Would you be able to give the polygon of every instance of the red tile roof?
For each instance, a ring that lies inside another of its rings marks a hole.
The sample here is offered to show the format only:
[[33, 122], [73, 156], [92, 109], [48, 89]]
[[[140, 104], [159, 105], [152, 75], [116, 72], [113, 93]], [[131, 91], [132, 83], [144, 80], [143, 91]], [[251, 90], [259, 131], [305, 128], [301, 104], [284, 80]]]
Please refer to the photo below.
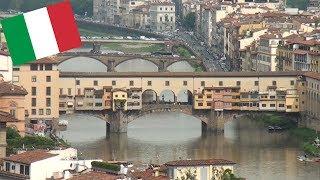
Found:
[[8, 82], [0, 82], [0, 96], [8, 96], [6, 95], [13, 96], [24, 96], [28, 94], [26, 90], [26, 89], [23, 88], [23, 87], [12, 84]]
[[312, 72], [306, 72], [304, 75], [307, 77], [312, 78], [318, 80], [320, 80], [320, 73]]
[[0, 122], [3, 122], [1, 123], [6, 122], [17, 122], [18, 120], [13, 116], [9, 113], [2, 111], [0, 111]]
[[71, 178], [71, 180], [115, 180], [120, 178], [119, 175], [109, 174], [108, 174], [105, 172], [92, 171], [81, 175], [77, 175]]
[[49, 158], [56, 156], [58, 155], [56, 154], [51, 154], [43, 150], [35, 150], [33, 151], [27, 151], [23, 153], [14, 155], [7, 157], [3, 158], [4, 161], [8, 161], [20, 163], [26, 164], [30, 164], [34, 162], [35, 162]]
[[228, 160], [220, 159], [206, 159], [204, 160], [181, 160], [173, 161], [165, 163], [166, 166], [195, 166], [212, 165], [232, 165], [237, 163]]

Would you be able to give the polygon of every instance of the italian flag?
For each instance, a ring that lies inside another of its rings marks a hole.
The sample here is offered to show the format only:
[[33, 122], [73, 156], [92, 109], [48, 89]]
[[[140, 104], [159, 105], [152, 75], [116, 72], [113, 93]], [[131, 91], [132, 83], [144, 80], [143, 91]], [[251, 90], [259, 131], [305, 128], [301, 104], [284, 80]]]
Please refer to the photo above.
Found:
[[5, 19], [1, 21], [3, 29], [11, 56], [14, 65], [22, 64], [49, 56], [81, 46], [81, 41], [80, 37], [73, 13], [70, 1], [64, 1], [50, 6], [29, 12], [20, 15]]

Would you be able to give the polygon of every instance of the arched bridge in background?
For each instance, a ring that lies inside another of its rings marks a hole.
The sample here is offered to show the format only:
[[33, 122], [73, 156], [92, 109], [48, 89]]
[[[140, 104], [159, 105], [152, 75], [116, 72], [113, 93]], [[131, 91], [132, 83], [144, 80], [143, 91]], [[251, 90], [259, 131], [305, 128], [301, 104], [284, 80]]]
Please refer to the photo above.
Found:
[[152, 63], [156, 66], [158, 67], [158, 71], [160, 72], [167, 71], [167, 68], [175, 63], [182, 62], [186, 62], [192, 66], [193, 67], [198, 66], [202, 66], [202, 62], [201, 59], [193, 58], [185, 58], [177, 57], [161, 56], [141, 55], [137, 54], [131, 55], [107, 54], [93, 53], [89, 52], [67, 52], [59, 54], [55, 57], [58, 64], [60, 64], [69, 60], [72, 59], [79, 57], [84, 57], [94, 59], [100, 62], [106, 66], [108, 70], [108, 72], [115, 72], [115, 68], [119, 65], [123, 63], [131, 60], [140, 59], [151, 62]]

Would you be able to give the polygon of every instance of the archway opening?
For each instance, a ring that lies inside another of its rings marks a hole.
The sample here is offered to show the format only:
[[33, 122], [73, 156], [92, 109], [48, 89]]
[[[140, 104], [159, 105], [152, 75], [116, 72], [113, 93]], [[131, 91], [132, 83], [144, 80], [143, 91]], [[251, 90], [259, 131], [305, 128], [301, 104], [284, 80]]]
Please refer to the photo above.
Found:
[[182, 89], [184, 90], [180, 90], [177, 96], [177, 101], [179, 104], [188, 105], [192, 105], [193, 103], [193, 94], [187, 89]]
[[171, 90], [167, 90], [169, 89], [162, 91], [159, 96], [159, 102], [161, 103], [172, 104], [176, 102], [176, 97], [173, 91]]
[[87, 57], [73, 57], [75, 58], [71, 58], [63, 62], [58, 65], [58, 69], [63, 72], [106, 72], [108, 71], [108, 67], [104, 64], [98, 60], [93, 58]]
[[143, 105], [150, 104], [155, 104], [157, 101], [157, 94], [154, 90], [150, 89], [145, 90], [142, 94], [142, 103]]
[[180, 61], [173, 63], [167, 67], [167, 70], [171, 72], [193, 72], [196, 70], [186, 61]]
[[118, 72], [158, 72], [158, 66], [152, 62], [144, 59], [142, 59], [136, 58], [138, 59], [133, 59], [127, 60], [123, 62], [122, 62], [115, 67], [115, 71]]

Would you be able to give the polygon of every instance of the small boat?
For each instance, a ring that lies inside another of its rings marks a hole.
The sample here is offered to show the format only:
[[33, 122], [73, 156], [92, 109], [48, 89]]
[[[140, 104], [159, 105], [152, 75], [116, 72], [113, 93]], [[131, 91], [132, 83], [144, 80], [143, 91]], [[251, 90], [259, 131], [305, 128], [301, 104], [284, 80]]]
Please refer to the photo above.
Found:
[[302, 162], [304, 161], [305, 162], [313, 162], [313, 160], [308, 158], [304, 156], [297, 156], [297, 159]]
[[68, 125], [68, 121], [66, 120], [60, 120], [58, 123], [59, 126], [67, 126]]

